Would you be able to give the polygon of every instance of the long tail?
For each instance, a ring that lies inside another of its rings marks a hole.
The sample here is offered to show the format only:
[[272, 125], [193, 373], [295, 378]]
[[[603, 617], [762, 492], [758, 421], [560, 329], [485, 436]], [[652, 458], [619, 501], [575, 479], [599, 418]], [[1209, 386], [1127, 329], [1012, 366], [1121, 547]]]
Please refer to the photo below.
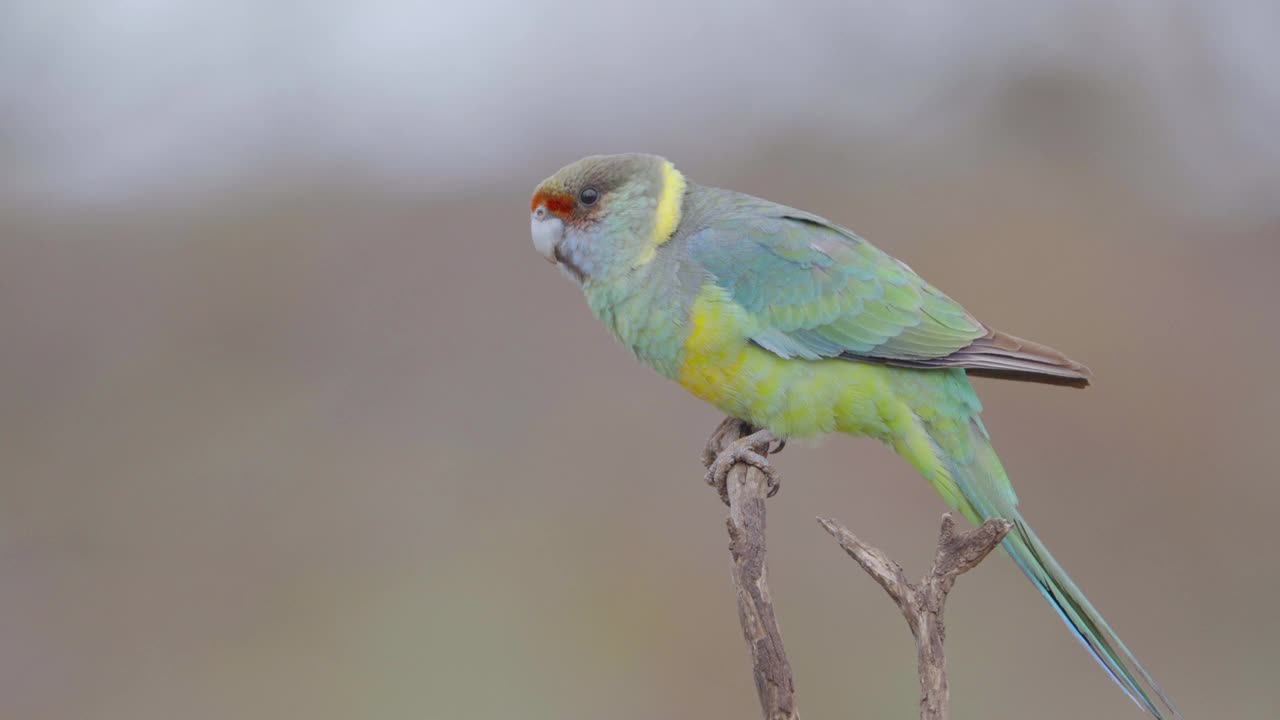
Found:
[[935, 456], [925, 459], [905, 446], [897, 447], [925, 476], [945, 500], [975, 524], [996, 516], [1007, 519], [1016, 524], [1002, 545], [1080, 641], [1135, 703], [1159, 720], [1182, 719], [1166, 695], [1061, 567], [1018, 512], [1016, 497], [980, 419], [975, 415], [966, 422], [920, 422], [919, 426], [930, 439]]

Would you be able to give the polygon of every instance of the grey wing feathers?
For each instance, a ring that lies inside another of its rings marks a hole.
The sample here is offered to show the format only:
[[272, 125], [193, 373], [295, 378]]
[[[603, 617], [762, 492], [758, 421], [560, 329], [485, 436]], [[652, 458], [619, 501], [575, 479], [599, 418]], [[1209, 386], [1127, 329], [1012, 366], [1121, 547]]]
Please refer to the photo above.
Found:
[[[1091, 373], [1088, 368], [1050, 347], [991, 329], [986, 336], [976, 339], [972, 344], [941, 357], [925, 359], [870, 359], [895, 366], [925, 369], [951, 367], [965, 369], [968, 375], [1084, 388], [1090, 384]], [[846, 354], [851, 359], [866, 360], [870, 358]]]

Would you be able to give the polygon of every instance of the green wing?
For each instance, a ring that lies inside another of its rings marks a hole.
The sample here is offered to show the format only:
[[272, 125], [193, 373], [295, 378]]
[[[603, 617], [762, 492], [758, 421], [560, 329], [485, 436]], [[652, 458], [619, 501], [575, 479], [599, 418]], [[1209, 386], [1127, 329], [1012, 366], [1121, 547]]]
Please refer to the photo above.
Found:
[[983, 375], [1083, 386], [1087, 384], [1088, 370], [1052, 349], [991, 330], [903, 264], [851, 232], [814, 215], [737, 193], [700, 189], [709, 195], [697, 229], [689, 238], [690, 255], [752, 316], [758, 329], [751, 340], [781, 357], [811, 360], [836, 357], [919, 368], [962, 367]]

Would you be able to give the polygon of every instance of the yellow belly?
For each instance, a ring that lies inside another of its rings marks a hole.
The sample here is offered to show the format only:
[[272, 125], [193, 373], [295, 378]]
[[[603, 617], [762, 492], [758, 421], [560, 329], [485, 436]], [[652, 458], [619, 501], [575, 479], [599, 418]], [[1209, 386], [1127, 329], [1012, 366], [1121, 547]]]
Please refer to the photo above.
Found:
[[704, 289], [694, 302], [678, 381], [690, 392], [728, 414], [765, 428], [782, 437], [806, 437], [838, 431], [889, 440], [896, 428], [911, 422], [910, 411], [893, 397], [889, 383], [891, 369], [884, 366], [834, 359], [812, 361], [782, 358], [749, 342], [753, 329], [748, 314], [717, 288]]

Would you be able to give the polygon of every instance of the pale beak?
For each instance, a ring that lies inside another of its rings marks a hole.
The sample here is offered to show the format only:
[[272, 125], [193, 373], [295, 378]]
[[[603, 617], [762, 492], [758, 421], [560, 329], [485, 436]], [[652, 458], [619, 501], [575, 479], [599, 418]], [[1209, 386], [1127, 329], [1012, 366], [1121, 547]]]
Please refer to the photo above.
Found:
[[540, 206], [531, 213], [531, 237], [536, 250], [550, 262], [557, 265], [556, 248], [563, 239], [564, 231], [563, 221], [546, 211], [545, 207]]

